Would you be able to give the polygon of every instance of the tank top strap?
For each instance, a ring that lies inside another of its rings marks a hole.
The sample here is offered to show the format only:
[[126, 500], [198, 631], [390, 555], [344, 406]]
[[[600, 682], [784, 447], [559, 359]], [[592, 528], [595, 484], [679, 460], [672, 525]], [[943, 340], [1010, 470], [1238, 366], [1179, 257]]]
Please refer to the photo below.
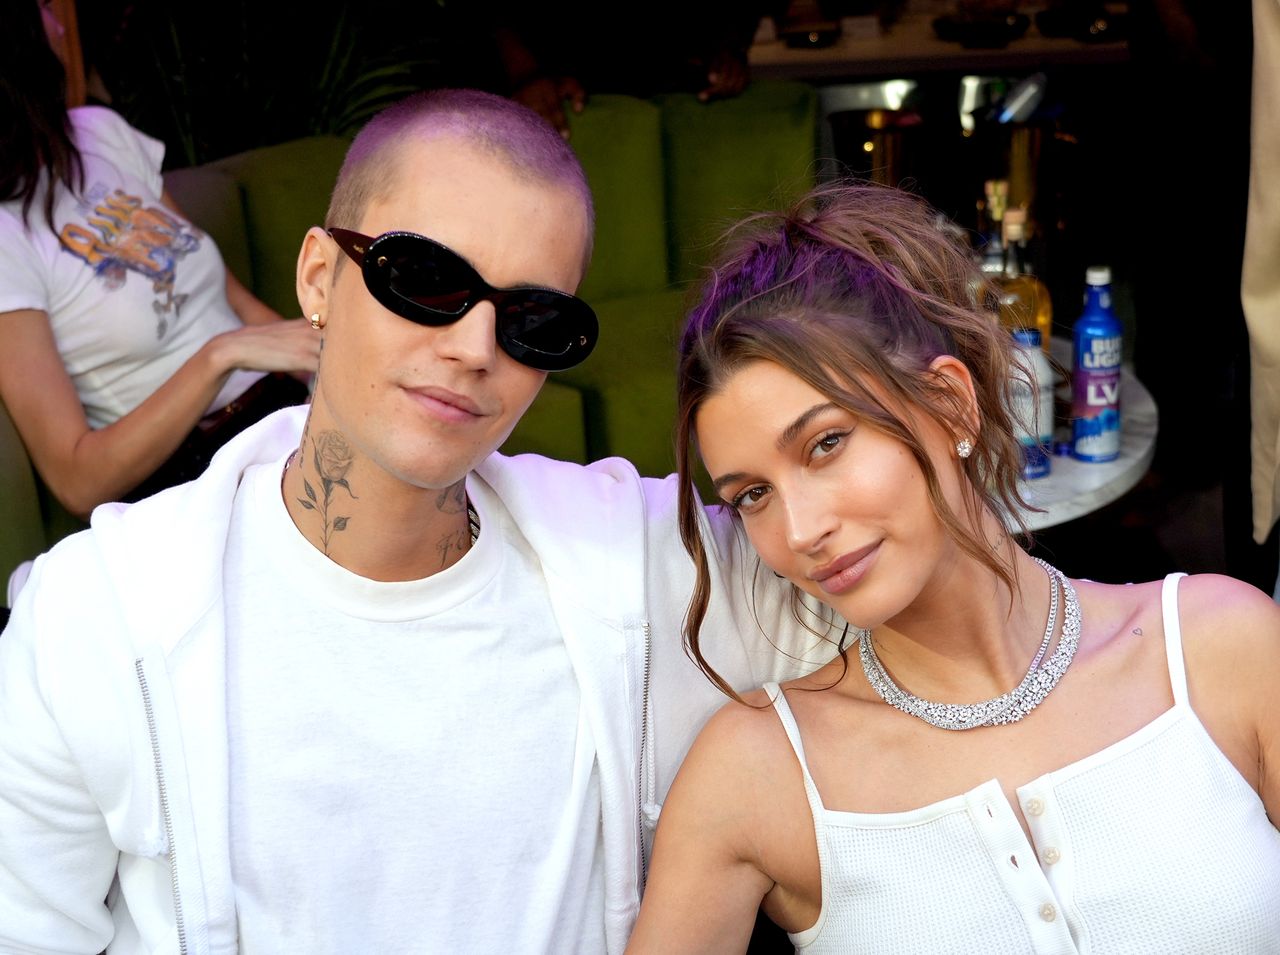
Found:
[[808, 767], [797, 723], [781, 688], [776, 682], [765, 683], [763, 688], [769, 696], [786, 733], [801, 768], [806, 791], [811, 809], [814, 815], [815, 824], [819, 823], [824, 806]]
[[1175, 704], [1186, 705], [1189, 698], [1188, 694], [1177, 598], [1179, 580], [1187, 575], [1181, 572], [1167, 575], [1162, 584], [1162, 614], [1170, 681]]

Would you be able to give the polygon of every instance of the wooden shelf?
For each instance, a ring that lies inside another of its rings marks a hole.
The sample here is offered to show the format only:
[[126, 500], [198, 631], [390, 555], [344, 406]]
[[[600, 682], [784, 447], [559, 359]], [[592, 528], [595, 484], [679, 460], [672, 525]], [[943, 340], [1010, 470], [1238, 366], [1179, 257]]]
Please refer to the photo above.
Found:
[[791, 48], [778, 39], [754, 43], [747, 54], [753, 77], [830, 82], [845, 78], [879, 76], [907, 76], [930, 72], [951, 72], [1030, 71], [1053, 66], [1125, 63], [1129, 57], [1128, 43], [1120, 40], [1091, 44], [1039, 35], [1033, 22], [1025, 35], [1001, 49], [966, 49], [957, 43], [940, 40], [933, 29], [931, 15], [907, 14], [878, 36], [841, 35], [832, 45], [820, 48]]

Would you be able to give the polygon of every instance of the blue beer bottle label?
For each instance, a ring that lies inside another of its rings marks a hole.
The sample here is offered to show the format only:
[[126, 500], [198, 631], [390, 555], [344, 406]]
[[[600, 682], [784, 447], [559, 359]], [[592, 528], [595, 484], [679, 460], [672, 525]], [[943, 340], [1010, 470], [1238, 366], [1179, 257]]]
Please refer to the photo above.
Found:
[[1123, 345], [1122, 326], [1110, 310], [1110, 271], [1092, 267], [1087, 274], [1086, 308], [1074, 328], [1072, 409], [1073, 429], [1073, 456], [1082, 461], [1103, 462], [1114, 460], [1119, 456], [1121, 439], [1120, 396], [1120, 377]]

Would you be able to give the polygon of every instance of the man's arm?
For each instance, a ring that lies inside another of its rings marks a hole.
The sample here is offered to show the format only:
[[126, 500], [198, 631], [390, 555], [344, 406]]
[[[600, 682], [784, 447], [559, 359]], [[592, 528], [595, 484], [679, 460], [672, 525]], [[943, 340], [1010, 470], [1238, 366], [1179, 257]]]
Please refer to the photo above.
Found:
[[45, 563], [38, 562], [14, 607], [8, 628], [0, 639], [0, 951], [28, 953], [101, 953], [113, 935], [112, 919], [104, 901], [116, 870], [118, 851], [112, 843], [106, 824], [63, 738], [54, 712], [60, 673], [41, 656], [48, 643], [37, 636], [52, 624], [40, 614], [40, 580]]

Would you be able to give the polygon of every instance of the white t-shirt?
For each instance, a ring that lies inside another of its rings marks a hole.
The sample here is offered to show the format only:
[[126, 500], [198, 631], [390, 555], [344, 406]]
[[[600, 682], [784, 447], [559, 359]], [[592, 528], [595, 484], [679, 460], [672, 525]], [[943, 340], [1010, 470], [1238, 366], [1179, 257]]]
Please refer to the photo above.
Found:
[[[470, 491], [483, 528], [476, 544], [455, 566], [421, 581], [378, 583], [350, 573], [315, 550], [296, 529], [281, 500], [282, 461], [249, 470], [236, 497], [226, 555], [231, 860], [242, 953], [603, 952], [605, 947], [600, 795], [594, 742], [581, 706], [579, 689], [551, 609], [540, 566], [501, 503], [479, 484]], [[335, 487], [332, 521], [346, 491]]]
[[[49, 178], [45, 172], [24, 226], [19, 200], [0, 203], [0, 312], [31, 309], [47, 312], [58, 350], [92, 427], [101, 428], [132, 410], [169, 378], [211, 337], [242, 325], [227, 301], [225, 267], [213, 240], [161, 204], [163, 145], [132, 128], [119, 115], [103, 107], [81, 107], [70, 111], [73, 137], [84, 162], [84, 193], [76, 196], [60, 184], [54, 206], [54, 231], [50, 230], [42, 211]], [[261, 377], [261, 373], [234, 371], [209, 409], [223, 406]]]

